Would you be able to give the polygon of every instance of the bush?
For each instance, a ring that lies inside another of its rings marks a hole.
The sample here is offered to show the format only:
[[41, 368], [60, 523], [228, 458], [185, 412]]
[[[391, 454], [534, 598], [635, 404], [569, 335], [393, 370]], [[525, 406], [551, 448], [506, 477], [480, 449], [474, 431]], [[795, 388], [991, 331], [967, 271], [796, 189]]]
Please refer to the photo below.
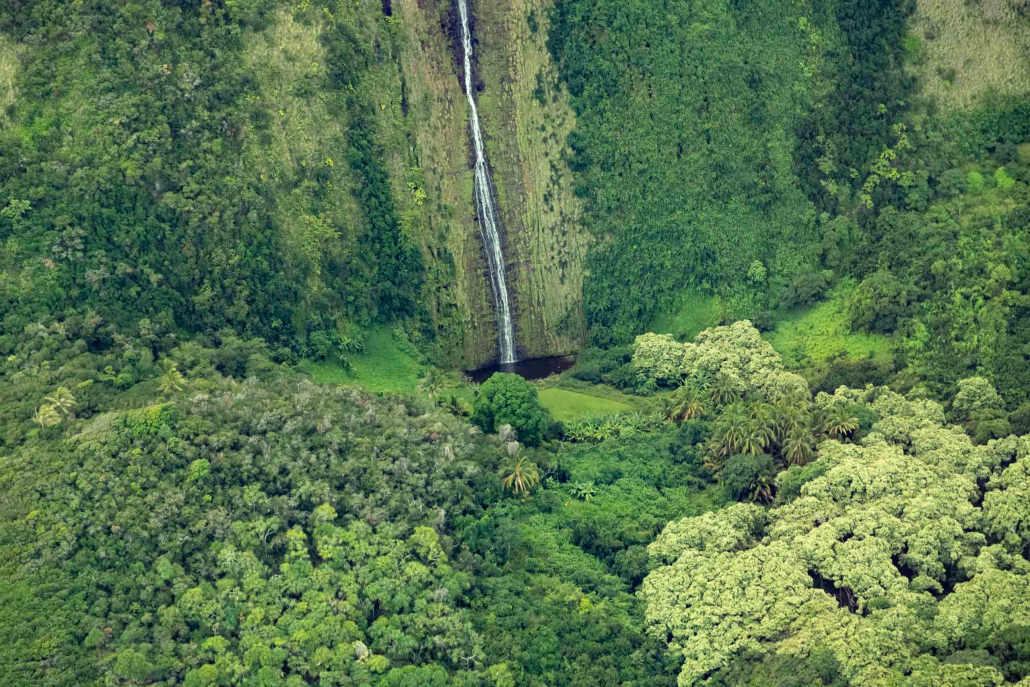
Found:
[[763, 480], [770, 479], [774, 471], [772, 457], [766, 454], [757, 455], [737, 454], [730, 457], [726, 462], [721, 471], [720, 476], [728, 497], [734, 500], [741, 500], [760, 488]]
[[967, 191], [967, 184], [966, 177], [957, 169], [949, 169], [942, 173], [938, 180], [937, 191], [942, 195], [954, 197], [961, 195]]
[[795, 273], [789, 284], [785, 287], [780, 299], [780, 306], [785, 309], [791, 309], [796, 307], [810, 305], [822, 298], [829, 286], [833, 271], [826, 270], [822, 271], [805, 269]]
[[613, 384], [623, 389], [628, 381], [630, 388], [637, 383], [635, 369], [630, 366], [631, 376], [627, 380], [620, 370], [632, 360], [633, 350], [632, 346], [620, 346], [605, 350], [592, 347], [582, 350], [578, 355], [576, 364], [569, 372], [570, 376], [576, 379], [594, 384], [603, 383], [614, 383], [613, 379], [617, 378], [619, 383]]
[[710, 433], [710, 424], [703, 420], [695, 419], [680, 423], [678, 430], [668, 446], [669, 452], [675, 462], [685, 467], [693, 478], [700, 484], [714, 481], [714, 475], [711, 469], [706, 465], [704, 452], [704, 448], [698, 448], [698, 444], [702, 444], [707, 440]]
[[980, 195], [984, 190], [984, 179], [983, 175], [976, 171], [970, 171], [966, 176], [967, 188], [970, 193]]
[[881, 269], [866, 277], [859, 285], [848, 304], [847, 313], [849, 324], [852, 330], [870, 333], [890, 333], [896, 328], [900, 320], [908, 315], [912, 298], [911, 290], [894, 275], [886, 270]]
[[881, 362], [866, 358], [853, 359], [844, 354], [837, 354], [828, 359], [825, 369], [821, 370], [821, 374], [812, 380], [812, 394], [823, 392], [831, 394], [842, 385], [852, 388], [864, 388], [868, 383], [877, 386], [882, 386], [888, 383], [892, 369], [890, 362]]
[[518, 375], [509, 373], [496, 373], [482, 386], [474, 404], [472, 421], [485, 432], [492, 433], [501, 425], [510, 424], [517, 433], [520, 441], [528, 446], [536, 446], [540, 444], [551, 423], [549, 413], [540, 405], [536, 386]]
[[1011, 431], [1018, 435], [1022, 435], [1030, 433], [1030, 402], [1024, 402], [1017, 407], [1009, 416]]
[[1015, 179], [1007, 175], [1005, 167], [999, 167], [994, 174], [996, 184], [999, 189], [1004, 190], [1010, 190], [1015, 183]]

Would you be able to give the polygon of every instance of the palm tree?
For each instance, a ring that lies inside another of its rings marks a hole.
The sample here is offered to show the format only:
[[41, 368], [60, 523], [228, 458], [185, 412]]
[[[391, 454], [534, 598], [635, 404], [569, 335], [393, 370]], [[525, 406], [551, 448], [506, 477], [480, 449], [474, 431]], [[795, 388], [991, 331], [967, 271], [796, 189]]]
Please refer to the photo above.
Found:
[[742, 454], [757, 455], [764, 453], [766, 448], [769, 444], [771, 436], [771, 431], [761, 420], [754, 418], [750, 418], [745, 424], [741, 440], [737, 448], [737, 452]]
[[774, 496], [774, 484], [773, 477], [767, 472], [763, 472], [754, 478], [750, 486], [747, 497], [749, 501], [755, 502], [768, 503], [772, 501]]
[[806, 412], [799, 406], [781, 403], [775, 406], [775, 428], [777, 441], [782, 443], [791, 435], [797, 433], [808, 433], [810, 418]]
[[748, 427], [749, 418], [741, 405], [731, 405], [724, 410], [717, 423], [711, 439], [712, 445], [717, 454], [727, 456], [738, 452], [742, 444]]
[[751, 404], [748, 408], [748, 414], [751, 419], [759, 425], [761, 432], [765, 436], [767, 444], [771, 443], [776, 440], [776, 424], [777, 413], [775, 407], [767, 403], [759, 401]]
[[784, 405], [798, 408], [804, 410], [811, 402], [811, 394], [806, 390], [798, 388], [794, 388], [777, 400]]
[[436, 367], [430, 367], [418, 383], [418, 390], [428, 396], [431, 401], [435, 404], [438, 395], [443, 386], [443, 381], [442, 376]]
[[592, 480], [585, 483], [580, 483], [574, 484], [571, 488], [571, 495], [584, 501], [589, 501], [594, 497], [595, 493], [594, 483]]
[[836, 405], [829, 411], [823, 424], [824, 431], [832, 438], [845, 441], [860, 427], [860, 419], [851, 415], [847, 408], [843, 405]]
[[698, 370], [690, 379], [687, 383], [701, 394], [708, 394], [712, 386], [712, 376], [708, 371]]
[[656, 401], [654, 407], [656, 412], [658, 413], [668, 421], [676, 421], [677, 405], [670, 396], [661, 396]]
[[705, 404], [700, 393], [692, 387], [688, 386], [684, 386], [677, 390], [674, 395], [672, 419], [676, 421], [690, 420], [704, 416], [706, 412]]
[[186, 386], [186, 381], [182, 374], [178, 371], [176, 363], [168, 359], [162, 359], [161, 363], [164, 371], [160, 378], [159, 389], [162, 393], [171, 393], [182, 390]]
[[74, 397], [66, 387], [60, 386], [52, 395], [45, 398], [44, 400], [50, 403], [51, 409], [58, 412], [65, 417], [69, 417], [72, 409], [76, 404]]
[[60, 414], [55, 410], [53, 406], [47, 405], [41, 405], [33, 415], [33, 422], [37, 423], [42, 428], [59, 424], [62, 420]]
[[728, 405], [733, 403], [740, 399], [740, 395], [737, 382], [732, 376], [725, 372], [720, 372], [718, 375], [710, 393], [711, 400], [718, 405]]
[[793, 432], [785, 439], [782, 449], [783, 455], [790, 465], [799, 466], [803, 466], [809, 463], [815, 456], [815, 442], [811, 435], [807, 432], [802, 431], [800, 432]]
[[517, 455], [505, 462], [502, 468], [502, 486], [517, 495], [527, 493], [533, 486], [539, 482], [539, 472], [536, 465], [524, 455]]

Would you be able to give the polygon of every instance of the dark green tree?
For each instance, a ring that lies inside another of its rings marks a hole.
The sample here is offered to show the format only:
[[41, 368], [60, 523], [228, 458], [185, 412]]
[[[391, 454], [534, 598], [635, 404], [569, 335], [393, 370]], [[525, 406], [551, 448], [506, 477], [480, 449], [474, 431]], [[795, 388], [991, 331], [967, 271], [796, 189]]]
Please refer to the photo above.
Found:
[[484, 383], [475, 401], [473, 410], [472, 421], [486, 432], [491, 433], [503, 424], [509, 424], [518, 434], [519, 440], [529, 446], [539, 445], [549, 424], [549, 414], [539, 403], [536, 386], [518, 375], [509, 373], [497, 373]]

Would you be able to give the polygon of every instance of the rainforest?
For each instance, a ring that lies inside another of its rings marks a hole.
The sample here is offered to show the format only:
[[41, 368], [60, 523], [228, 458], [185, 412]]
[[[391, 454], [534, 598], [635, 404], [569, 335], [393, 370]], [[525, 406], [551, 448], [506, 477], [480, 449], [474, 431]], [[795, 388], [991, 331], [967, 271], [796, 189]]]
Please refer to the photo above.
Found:
[[307, 687], [1030, 687], [1030, 3], [1026, 0], [4, 0], [0, 15], [0, 687]]

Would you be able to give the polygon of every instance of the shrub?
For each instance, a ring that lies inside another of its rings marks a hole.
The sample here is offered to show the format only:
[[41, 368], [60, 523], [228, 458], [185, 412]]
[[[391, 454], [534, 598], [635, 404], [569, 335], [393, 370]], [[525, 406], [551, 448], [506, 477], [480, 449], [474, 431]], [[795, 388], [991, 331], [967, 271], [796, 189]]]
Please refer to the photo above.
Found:
[[996, 171], [994, 175], [997, 187], [1002, 190], [1010, 190], [1015, 183], [1015, 179], [1007, 175], [1005, 167], [999, 167]]
[[796, 272], [788, 285], [784, 289], [780, 299], [780, 306], [785, 309], [790, 309], [801, 306], [811, 305], [820, 299], [825, 293], [829, 286], [833, 271], [826, 270], [822, 271], [806, 269]]
[[777, 490], [776, 499], [777, 504], [786, 504], [800, 496], [800, 489], [806, 484], [826, 473], [831, 465], [826, 461], [817, 460], [804, 466], [793, 466], [776, 476], [776, 486]]
[[755, 455], [743, 454], [735, 454], [729, 458], [721, 469], [720, 476], [728, 497], [734, 500], [738, 500], [754, 496], [758, 496], [771, 480], [774, 471], [772, 457], [766, 454]]
[[852, 330], [873, 333], [891, 333], [897, 326], [899, 321], [908, 315], [912, 298], [909, 288], [890, 272], [881, 269], [866, 277], [859, 285], [848, 304], [847, 315]]
[[970, 171], [966, 176], [967, 188], [970, 193], [977, 194], [983, 193], [984, 189], [984, 179], [983, 175], [976, 171]]

